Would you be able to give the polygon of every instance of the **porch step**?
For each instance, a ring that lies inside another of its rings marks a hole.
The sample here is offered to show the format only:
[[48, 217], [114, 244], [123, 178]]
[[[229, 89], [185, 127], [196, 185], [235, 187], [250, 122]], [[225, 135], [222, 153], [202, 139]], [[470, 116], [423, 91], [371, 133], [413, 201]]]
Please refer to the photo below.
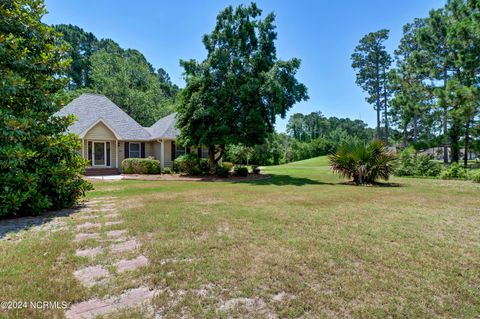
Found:
[[85, 174], [87, 176], [95, 176], [114, 175], [118, 175], [119, 173], [118, 169], [114, 168], [87, 168]]

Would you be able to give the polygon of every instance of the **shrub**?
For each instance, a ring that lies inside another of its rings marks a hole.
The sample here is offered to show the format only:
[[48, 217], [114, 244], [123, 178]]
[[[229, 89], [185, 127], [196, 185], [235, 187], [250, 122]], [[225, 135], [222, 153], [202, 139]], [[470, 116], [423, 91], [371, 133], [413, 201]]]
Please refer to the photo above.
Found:
[[392, 162], [395, 158], [393, 154], [387, 151], [382, 141], [375, 140], [367, 144], [359, 142], [353, 142], [341, 145], [335, 154], [329, 156], [329, 160], [333, 171], [344, 177], [353, 179], [353, 182], [359, 184], [366, 184], [373, 183], [376, 179], [381, 178], [387, 181], [392, 171]]
[[466, 179], [467, 177], [467, 170], [459, 165], [458, 163], [452, 163], [448, 168], [441, 172], [440, 178], [444, 179]]
[[124, 174], [161, 174], [160, 161], [154, 159], [146, 158], [127, 158], [122, 161], [121, 166]]
[[474, 182], [480, 183], [480, 168], [479, 170], [471, 171], [468, 176], [468, 178]]
[[228, 168], [228, 170], [231, 170], [234, 166], [234, 164], [230, 162], [222, 162], [222, 166]]
[[222, 165], [223, 166], [218, 166], [216, 170], [216, 174], [220, 177], [229, 177], [229, 173], [230, 169], [229, 168]]
[[188, 175], [199, 175], [201, 172], [200, 166], [200, 162], [198, 157], [192, 154], [186, 154], [180, 156], [174, 160], [174, 164], [178, 172], [187, 174]]
[[247, 167], [241, 166], [235, 166], [234, 168], [234, 172], [236, 176], [244, 177], [248, 176], [248, 171]]
[[397, 176], [427, 176], [432, 177], [439, 176], [441, 169], [441, 164], [435, 161], [433, 161], [431, 157], [427, 155], [418, 155], [413, 147], [409, 147], [402, 151], [398, 159], [395, 164], [394, 174]]
[[250, 166], [252, 167], [252, 173], [254, 174], [258, 174], [260, 173], [260, 169], [258, 165], [254, 165]]
[[15, 215], [38, 215], [48, 210], [57, 210], [73, 206], [86, 191], [93, 189], [92, 184], [85, 180], [82, 175], [88, 163], [77, 153], [81, 148], [81, 143], [77, 135], [67, 133], [67, 128], [75, 123], [74, 116], [53, 116], [65, 101], [66, 72], [69, 68], [69, 63], [65, 57], [66, 52], [55, 29], [42, 22], [45, 11], [43, 1], [2, 1], [0, 5], [1, 26], [0, 63], [0, 203], [0, 217]]
[[209, 172], [209, 164], [207, 159], [199, 159], [199, 165], [200, 171], [204, 174], [205, 174]]
[[165, 167], [162, 172], [164, 174], [172, 174], [172, 169], [169, 167]]

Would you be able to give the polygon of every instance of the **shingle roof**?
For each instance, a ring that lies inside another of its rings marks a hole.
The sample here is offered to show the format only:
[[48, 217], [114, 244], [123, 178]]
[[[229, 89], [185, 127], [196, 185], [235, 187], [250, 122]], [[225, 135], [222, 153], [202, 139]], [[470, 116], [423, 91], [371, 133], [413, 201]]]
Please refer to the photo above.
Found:
[[116, 134], [119, 139], [124, 140], [150, 140], [152, 138], [148, 131], [134, 120], [127, 114], [105, 96], [96, 94], [85, 93], [71, 102], [55, 114], [61, 116], [71, 114], [76, 115], [78, 119], [73, 125], [69, 127], [69, 131], [80, 135], [100, 120], [106, 123]]
[[151, 134], [152, 138], [158, 139], [159, 138], [172, 139], [176, 139], [179, 135], [179, 130], [175, 127], [176, 121], [175, 117], [176, 113], [171, 114], [162, 118], [155, 123], [151, 127], [147, 128], [148, 132]]

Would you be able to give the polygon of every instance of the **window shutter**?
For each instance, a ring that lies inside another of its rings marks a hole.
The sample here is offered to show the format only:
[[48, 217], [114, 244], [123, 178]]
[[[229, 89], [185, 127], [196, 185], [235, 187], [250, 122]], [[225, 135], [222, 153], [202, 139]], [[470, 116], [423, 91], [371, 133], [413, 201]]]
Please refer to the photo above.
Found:
[[175, 147], [175, 143], [173, 140], [171, 143], [171, 159], [172, 161], [175, 160], [175, 153], [176, 155], [175, 149], [176, 145]]
[[124, 143], [124, 149], [125, 151], [124, 154], [125, 152], [124, 157], [125, 159], [129, 158], [129, 143], [127, 142]]
[[200, 147], [198, 147], [197, 152], [197, 156], [198, 158], [202, 158], [202, 148]]
[[145, 143], [142, 142], [141, 145], [141, 158], [145, 158]]

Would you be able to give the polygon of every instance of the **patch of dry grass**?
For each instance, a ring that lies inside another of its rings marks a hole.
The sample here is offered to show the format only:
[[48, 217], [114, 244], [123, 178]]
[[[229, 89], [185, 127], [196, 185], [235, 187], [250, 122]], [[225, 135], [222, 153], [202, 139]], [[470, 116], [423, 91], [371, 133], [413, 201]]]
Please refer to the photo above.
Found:
[[[129, 234], [142, 242], [141, 253], [150, 259], [149, 267], [118, 277], [106, 290], [120, 291], [133, 283], [153, 287], [161, 292], [153, 303], [153, 311], [162, 314], [164, 318], [191, 317], [330, 317], [334, 318], [357, 317], [476, 317], [480, 310], [480, 185], [468, 182], [419, 179], [392, 179], [399, 187], [359, 187], [346, 185], [329, 172], [324, 157], [283, 166], [267, 168], [266, 172], [274, 176], [269, 180], [245, 183], [236, 183], [124, 181], [112, 183], [95, 182], [96, 190], [87, 196], [91, 199], [101, 196], [117, 196], [122, 203], [121, 213]], [[63, 236], [51, 234], [41, 239], [32, 234], [32, 239], [15, 244], [0, 242], [0, 273], [1, 295], [13, 298], [32, 299], [42, 298], [76, 300], [90, 296], [80, 288], [70, 275], [80, 262], [74, 256], [73, 233], [66, 232]], [[146, 312], [126, 312], [110, 317], [147, 316], [151, 309]], [[52, 317], [50, 313], [44, 314], [33, 312], [32, 317]], [[42, 256], [47, 249], [51, 255]], [[96, 291], [99, 296], [107, 291]]]

